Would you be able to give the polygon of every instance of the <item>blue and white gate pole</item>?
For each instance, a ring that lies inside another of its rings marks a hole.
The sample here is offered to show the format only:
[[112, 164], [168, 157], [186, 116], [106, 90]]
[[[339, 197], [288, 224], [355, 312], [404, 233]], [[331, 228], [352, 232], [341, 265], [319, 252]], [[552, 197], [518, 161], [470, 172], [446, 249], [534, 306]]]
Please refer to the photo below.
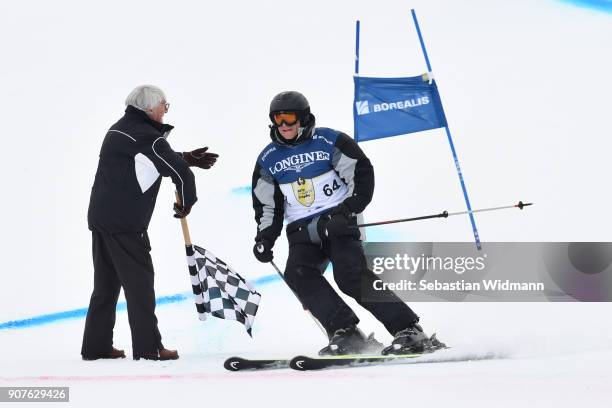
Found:
[[[359, 75], [359, 63], [360, 55], [359, 57], [360, 47], [360, 21], [356, 19], [356, 27], [355, 50], [355, 68], [354, 75], [357, 76]], [[360, 228], [361, 239], [365, 242], [367, 238], [365, 228]], [[353, 101], [353, 118], [357, 118], [357, 110], [355, 101]], [[364, 219], [363, 212], [357, 215], [358, 223], [363, 223]], [[357, 135], [357, 122], [358, 121], [354, 120], [354, 135]], [[354, 95], [357, 95], [357, 85], [355, 81]]]
[[[359, 42], [360, 38], [360, 22], [358, 19], [356, 22], [356, 28], [355, 63], [355, 70], [354, 75], [357, 76], [359, 75], [359, 50], [360, 46]], [[357, 118], [356, 106], [353, 102], [353, 118]], [[354, 131], [353, 135], [357, 135], [357, 122], [358, 121], [354, 120]], [[357, 89], [357, 85], [355, 82], [354, 87], [355, 87], [354, 91], [354, 95], [356, 95]]]
[[355, 60], [355, 75], [359, 75], [359, 50], [360, 30], [360, 22], [358, 19], [356, 22], [356, 39]]
[[[469, 215], [475, 241], [478, 250], [481, 250], [481, 243], [468, 195], [463, 176], [452, 138], [448, 124], [444, 126], [453, 157], [460, 182]], [[429, 74], [432, 72], [431, 66], [421, 32], [416, 15], [415, 10], [411, 9], [413, 19], [417, 32]], [[444, 111], [443, 106], [441, 111]]]

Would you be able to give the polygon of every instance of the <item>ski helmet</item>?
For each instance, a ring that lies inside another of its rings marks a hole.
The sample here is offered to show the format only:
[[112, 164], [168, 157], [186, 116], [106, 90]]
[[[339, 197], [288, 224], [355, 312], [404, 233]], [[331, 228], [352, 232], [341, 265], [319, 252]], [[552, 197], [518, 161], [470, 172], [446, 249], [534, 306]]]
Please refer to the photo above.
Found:
[[310, 109], [309, 102], [303, 94], [295, 91], [287, 91], [280, 93], [274, 97], [270, 105], [270, 119], [274, 124], [273, 114], [280, 112], [297, 112], [302, 126], [307, 126], [310, 119]]
[[[270, 111], [269, 116], [272, 123], [270, 127], [270, 136], [273, 141], [285, 145], [297, 145], [311, 138], [314, 131], [315, 123], [315, 117], [310, 111], [309, 103], [305, 96], [298, 92], [294, 91], [285, 91], [275, 96], [270, 105]], [[278, 133], [278, 126], [274, 120], [274, 114], [281, 112], [297, 112], [300, 123], [300, 128], [297, 137], [292, 140], [286, 140]]]

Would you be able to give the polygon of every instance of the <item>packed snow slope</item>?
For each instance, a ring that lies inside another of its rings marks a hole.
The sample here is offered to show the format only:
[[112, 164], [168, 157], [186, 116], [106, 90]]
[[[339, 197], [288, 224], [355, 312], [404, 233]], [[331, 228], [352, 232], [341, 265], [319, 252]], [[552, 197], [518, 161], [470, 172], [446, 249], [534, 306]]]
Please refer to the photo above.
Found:
[[[416, 8], [474, 209], [523, 201], [536, 202], [528, 211], [479, 214], [476, 219], [483, 241], [612, 241], [612, 224], [607, 214], [612, 198], [608, 185], [610, 141], [608, 92], [612, 87], [609, 41], [612, 36], [612, 15], [601, 8], [581, 7], [585, 2], [546, 0], [399, 1], [249, 1], [217, 2], [109, 1], [93, 4], [69, 0], [0, 2], [1, 76], [4, 156], [0, 161], [3, 195], [2, 275], [0, 282], [0, 324], [87, 307], [93, 280], [86, 212], [100, 144], [106, 130], [123, 113], [123, 100], [137, 84], [152, 83], [164, 88], [171, 106], [165, 119], [176, 127], [169, 141], [177, 151], [207, 146], [222, 156], [213, 170], [196, 172], [199, 200], [189, 217], [194, 242], [215, 252], [254, 282], [275, 272], [255, 261], [250, 251], [255, 230], [248, 188], [256, 154], [268, 143], [268, 105], [273, 95], [288, 88], [306, 93], [319, 124], [351, 133], [355, 19], [361, 19], [361, 74], [372, 76], [413, 76], [426, 71], [409, 10]], [[264, 298], [251, 340], [237, 323], [214, 320], [199, 322], [190, 299], [159, 304], [158, 315], [165, 345], [178, 348], [182, 359], [168, 363], [121, 361], [81, 362], [79, 354], [83, 320], [78, 316], [41, 325], [0, 329], [0, 385], [69, 385], [74, 406], [105, 406], [119, 400], [155, 405], [213, 403], [308, 406], [338, 403], [356, 406], [403, 403], [437, 406], [606, 406], [611, 396], [612, 332], [610, 304], [546, 303], [414, 303], [427, 332], [435, 332], [454, 348], [434, 357], [437, 363], [299, 373], [286, 370], [244, 374], [224, 372], [221, 361], [230, 355], [284, 356], [314, 352], [326, 342], [281, 281], [269, 279], [258, 286]], [[462, 210], [465, 206], [444, 131], [436, 130], [361, 144], [376, 169], [377, 188], [365, 219], [374, 220]], [[162, 187], [150, 230], [158, 296], [184, 294], [190, 290], [179, 223], [172, 216], [173, 187], [167, 180]], [[471, 241], [471, 230], [467, 216], [371, 229], [369, 240]], [[118, 312], [114, 343], [130, 352], [130, 337], [125, 310]], [[386, 343], [391, 337], [361, 309], [363, 331], [374, 331]], [[280, 265], [286, 257], [286, 240], [281, 237], [274, 252]]]

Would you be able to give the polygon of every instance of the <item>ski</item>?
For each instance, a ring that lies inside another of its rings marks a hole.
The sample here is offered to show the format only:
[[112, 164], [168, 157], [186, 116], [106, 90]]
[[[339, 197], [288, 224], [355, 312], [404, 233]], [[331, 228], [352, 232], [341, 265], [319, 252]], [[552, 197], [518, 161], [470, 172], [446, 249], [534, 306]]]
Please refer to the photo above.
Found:
[[407, 360], [422, 356], [428, 353], [417, 353], [413, 354], [389, 355], [352, 355], [315, 357], [301, 356], [294, 357], [289, 364], [290, 368], [300, 371], [305, 371], [316, 370], [339, 367], [348, 367], [363, 366], [381, 364], [386, 362], [402, 360]]
[[264, 370], [269, 369], [281, 369], [290, 368], [300, 371], [316, 370], [335, 367], [342, 367], [378, 364], [389, 361], [415, 358], [423, 355], [422, 352], [417, 354], [391, 355], [386, 356], [380, 355], [353, 355], [317, 357], [297, 356], [290, 360], [282, 359], [247, 359], [239, 357], [230, 357], [224, 363], [224, 368], [230, 371]]
[[289, 368], [289, 360], [285, 359], [246, 359], [239, 357], [229, 357], [224, 363], [224, 368], [230, 371], [256, 370], [275, 369]]
[[424, 351], [407, 354], [390, 354], [386, 355], [378, 354], [361, 354], [330, 356], [311, 357], [299, 355], [289, 360], [285, 359], [247, 359], [239, 357], [231, 357], [226, 360], [224, 364], [224, 368], [230, 371], [277, 369], [291, 368], [300, 371], [318, 370], [322, 369], [338, 367], [348, 367], [374, 365], [394, 361], [408, 360], [430, 354], [438, 350], [447, 349], [446, 345], [438, 341], [434, 333], [430, 338], [427, 346]]

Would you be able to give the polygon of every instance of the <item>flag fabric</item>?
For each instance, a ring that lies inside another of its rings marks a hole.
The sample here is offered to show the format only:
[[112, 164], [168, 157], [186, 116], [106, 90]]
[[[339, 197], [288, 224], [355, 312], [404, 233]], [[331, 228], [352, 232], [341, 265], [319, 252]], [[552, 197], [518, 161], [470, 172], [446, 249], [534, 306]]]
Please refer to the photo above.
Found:
[[205, 320], [207, 314], [223, 319], [238, 321], [244, 325], [248, 334], [252, 337], [252, 326], [262, 296], [243, 278], [224, 262], [209, 251], [195, 245], [186, 245], [187, 258], [196, 307], [200, 320]]
[[427, 75], [422, 76], [394, 78], [354, 77], [355, 91], [355, 98], [353, 107], [355, 128], [354, 135], [356, 141], [364, 141], [422, 131], [446, 126], [446, 120], [435, 80], [429, 80]]

